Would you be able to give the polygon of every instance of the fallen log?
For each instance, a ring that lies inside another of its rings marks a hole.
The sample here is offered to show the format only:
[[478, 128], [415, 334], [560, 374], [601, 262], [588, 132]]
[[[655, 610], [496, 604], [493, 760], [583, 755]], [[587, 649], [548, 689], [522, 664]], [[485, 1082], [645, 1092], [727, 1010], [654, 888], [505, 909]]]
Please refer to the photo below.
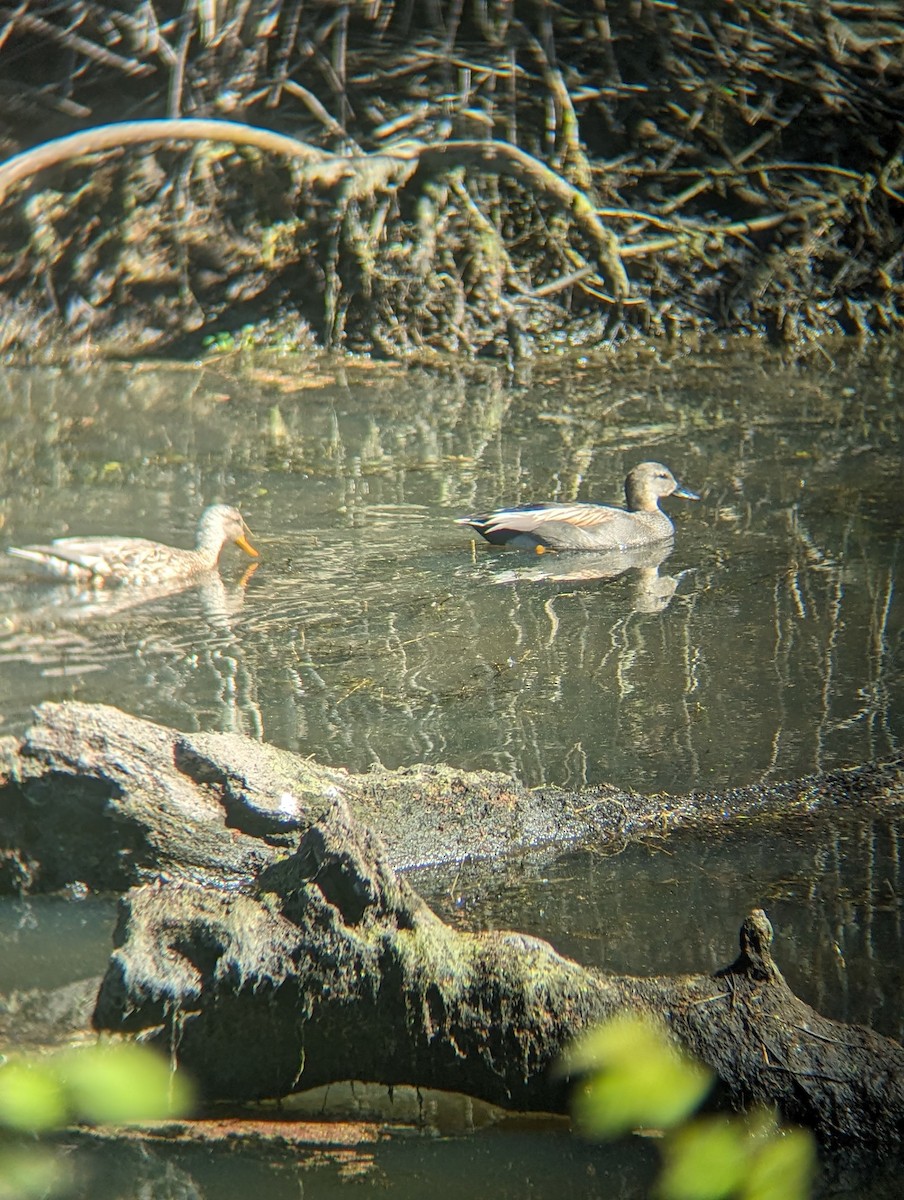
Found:
[[763, 911], [753, 911], [741, 929], [741, 954], [731, 966], [712, 975], [640, 978], [605, 974], [564, 958], [545, 941], [510, 932], [458, 933], [443, 923], [389, 864], [378, 838], [357, 825], [343, 800], [334, 801], [328, 813], [308, 828], [294, 854], [266, 868], [254, 884], [240, 891], [182, 882], [143, 886], [125, 897], [112, 958], [93, 1015], [97, 1028], [143, 1035], [192, 1072], [207, 1097], [234, 1100], [279, 1096], [347, 1079], [459, 1091], [513, 1110], [565, 1111], [569, 1082], [555, 1068], [568, 1041], [617, 1012], [663, 1019], [677, 1040], [714, 1070], [730, 1105], [775, 1104], [785, 1118], [811, 1127], [827, 1145], [865, 1145], [882, 1152], [899, 1147], [904, 1133], [904, 1048], [862, 1027], [842, 1025], [822, 1017], [792, 993], [771, 956], [772, 929]]
[[[140, 885], [123, 898], [114, 951], [94, 1008], [95, 1025], [156, 1041], [195, 1074], [208, 1098], [268, 1098], [348, 1079], [459, 1091], [514, 1110], [563, 1111], [570, 1083], [554, 1070], [567, 1043], [600, 1020], [627, 1011], [663, 1019], [678, 1041], [714, 1069], [730, 1104], [775, 1103], [785, 1117], [813, 1128], [826, 1144], [884, 1150], [900, 1147], [904, 1125], [904, 1049], [870, 1030], [826, 1020], [793, 994], [771, 956], [771, 926], [759, 910], [743, 924], [739, 959], [717, 974], [643, 977], [606, 975], [563, 957], [546, 942], [514, 932], [461, 933], [444, 924], [396, 871], [398, 865], [565, 840], [615, 841], [676, 827], [793, 817], [845, 806], [886, 810], [901, 800], [901, 760], [820, 775], [782, 786], [676, 798], [631, 796], [606, 787], [575, 794], [550, 788], [532, 792], [506, 776], [422, 766], [354, 775], [232, 735], [178, 733], [100, 705], [45, 704], [24, 737], [0, 739], [0, 852], [6, 884], [25, 891], [56, 888], [79, 881], [95, 888]], [[394, 842], [390, 852], [370, 825]]]
[[23, 893], [54, 891], [75, 885], [114, 892], [162, 877], [202, 882], [245, 884], [282, 856], [297, 850], [306, 829], [341, 798], [356, 818], [381, 836], [392, 868], [499, 855], [533, 846], [571, 842], [613, 845], [682, 828], [720, 827], [760, 817], [788, 822], [818, 812], [857, 808], [886, 812], [904, 799], [904, 758], [806, 777], [789, 783], [675, 797], [628, 794], [608, 785], [572, 792], [552, 787], [532, 791], [504, 773], [463, 771], [442, 765], [424, 765], [354, 774], [234, 734], [182, 733], [130, 716], [110, 706], [70, 703], [42, 705], [24, 736], [0, 738], [0, 891]]

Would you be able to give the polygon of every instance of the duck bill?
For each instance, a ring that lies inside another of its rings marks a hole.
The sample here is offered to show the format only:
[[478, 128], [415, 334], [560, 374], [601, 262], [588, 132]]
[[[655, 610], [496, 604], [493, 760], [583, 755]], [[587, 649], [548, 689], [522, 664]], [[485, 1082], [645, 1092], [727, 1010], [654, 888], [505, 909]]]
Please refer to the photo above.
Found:
[[700, 496], [685, 486], [683, 485], [679, 485], [674, 492], [673, 495], [681, 498], [698, 501], [700, 500]]
[[235, 544], [251, 558], [259, 558], [259, 552], [249, 541], [244, 533], [235, 539]]

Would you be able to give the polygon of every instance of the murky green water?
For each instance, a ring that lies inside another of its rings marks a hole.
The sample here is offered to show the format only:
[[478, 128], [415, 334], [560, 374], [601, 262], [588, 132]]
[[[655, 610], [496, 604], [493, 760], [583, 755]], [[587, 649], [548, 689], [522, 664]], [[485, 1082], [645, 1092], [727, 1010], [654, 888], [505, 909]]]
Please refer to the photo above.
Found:
[[[227, 551], [219, 584], [142, 599], [26, 583], [14, 561], [0, 566], [0, 733], [23, 729], [32, 706], [48, 698], [102, 701], [182, 728], [234, 729], [349, 768], [431, 761], [512, 771], [531, 784], [607, 781], [651, 793], [775, 780], [887, 754], [902, 736], [902, 605], [895, 584], [903, 524], [901, 357], [890, 351], [795, 366], [755, 350], [630, 367], [586, 364], [538, 366], [530, 380], [514, 382], [490, 369], [419, 371], [321, 366], [301, 374], [283, 361], [232, 366], [6, 370], [0, 379], [0, 545], [19, 544], [71, 532], [140, 534], [189, 545], [198, 512], [214, 500], [240, 506], [264, 555], [259, 568], [243, 580], [247, 560]], [[512, 926], [549, 937], [563, 952], [616, 971], [710, 970], [733, 957], [738, 924], [751, 905], [764, 904], [779, 930], [778, 958], [796, 989], [830, 1016], [863, 1021], [900, 1038], [900, 831], [874, 824], [809, 830], [779, 844], [676, 840], [604, 858], [585, 851], [530, 862], [423, 874], [418, 883], [449, 920], [473, 927]], [[646, 457], [666, 461], [703, 502], [666, 501], [678, 529], [673, 554], [613, 578], [594, 577], [593, 561], [476, 548], [451, 518], [500, 504], [543, 498], [618, 501], [626, 469]], [[646, 1170], [574, 1145], [562, 1132], [526, 1136], [495, 1132], [442, 1152], [422, 1139], [377, 1155], [372, 1182], [406, 1196], [482, 1169], [489, 1195], [549, 1194], [551, 1177], [582, 1195], [640, 1195]], [[66, 982], [102, 968], [109, 943], [110, 907], [42, 901], [0, 907], [0, 992]], [[201, 1150], [180, 1152], [218, 1196], [231, 1195], [215, 1164], [200, 1170]], [[298, 1194], [295, 1171], [267, 1177], [276, 1194]], [[518, 1190], [527, 1143], [534, 1191]], [[106, 1194], [121, 1196], [112, 1164]]]
[[[239, 556], [224, 561], [225, 589], [198, 588], [131, 608], [116, 594], [85, 598], [57, 588], [19, 586], [17, 563], [4, 565], [0, 598], [0, 693], [4, 728], [21, 729], [31, 706], [50, 697], [101, 700], [178, 726], [233, 729], [351, 768], [435, 760], [514, 771], [530, 784], [610, 781], [647, 791], [713, 787], [796, 774], [887, 753], [901, 737], [901, 607], [894, 585], [902, 528], [901, 407], [891, 355], [832, 369], [822, 357], [805, 370], [754, 354], [709, 361], [679, 360], [613, 377], [597, 366], [549, 372], [533, 386], [513, 387], [493, 372], [324, 371], [294, 379], [279, 364], [234, 377], [214, 368], [5, 372], [0, 398], [5, 457], [2, 541], [8, 545], [68, 532], [123, 532], [189, 544], [199, 510], [217, 499], [240, 505], [264, 552], [263, 563], [242, 589]], [[627, 468], [649, 456], [663, 460], [704, 497], [702, 504], [667, 501], [678, 527], [674, 552], [664, 563], [608, 580], [572, 577], [594, 565], [477, 548], [451, 518], [464, 512], [534, 498], [618, 500]]]

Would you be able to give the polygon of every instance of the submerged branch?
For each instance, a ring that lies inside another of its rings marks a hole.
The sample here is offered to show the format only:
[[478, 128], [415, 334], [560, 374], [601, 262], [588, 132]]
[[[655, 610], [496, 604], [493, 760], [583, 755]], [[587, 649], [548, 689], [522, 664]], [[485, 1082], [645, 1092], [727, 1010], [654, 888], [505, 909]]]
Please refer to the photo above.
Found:
[[669, 797], [629, 794], [607, 785], [571, 792], [555, 787], [530, 789], [506, 774], [430, 765], [355, 773], [323, 765], [236, 734], [178, 732], [105, 706], [67, 702], [40, 706], [34, 723], [21, 738], [0, 738], [0, 892], [44, 893], [78, 882], [96, 890], [118, 890], [159, 876], [241, 884], [282, 854], [296, 850], [305, 830], [338, 796], [348, 803], [355, 817], [385, 839], [392, 867], [494, 856], [539, 845], [588, 842], [597, 846], [616, 845], [681, 828], [708, 828], [775, 812], [787, 821], [847, 805], [884, 811], [904, 801], [904, 761], [895, 760], [827, 773], [769, 787], [754, 786], [721, 793]]

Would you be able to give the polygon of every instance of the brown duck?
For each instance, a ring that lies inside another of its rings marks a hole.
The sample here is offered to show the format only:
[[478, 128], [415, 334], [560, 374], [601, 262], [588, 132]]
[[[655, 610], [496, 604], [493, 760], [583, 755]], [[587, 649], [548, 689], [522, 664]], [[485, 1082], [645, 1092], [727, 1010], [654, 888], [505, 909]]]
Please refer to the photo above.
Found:
[[204, 510], [199, 520], [195, 549], [177, 548], [145, 539], [114, 536], [58, 538], [47, 544], [8, 548], [8, 554], [25, 560], [42, 574], [55, 580], [92, 584], [96, 586], [125, 585], [140, 587], [179, 582], [212, 570], [217, 564], [221, 550], [227, 542], [232, 542], [253, 558], [258, 557], [258, 552], [249, 541], [249, 531], [238, 509], [223, 505], [213, 505]]

